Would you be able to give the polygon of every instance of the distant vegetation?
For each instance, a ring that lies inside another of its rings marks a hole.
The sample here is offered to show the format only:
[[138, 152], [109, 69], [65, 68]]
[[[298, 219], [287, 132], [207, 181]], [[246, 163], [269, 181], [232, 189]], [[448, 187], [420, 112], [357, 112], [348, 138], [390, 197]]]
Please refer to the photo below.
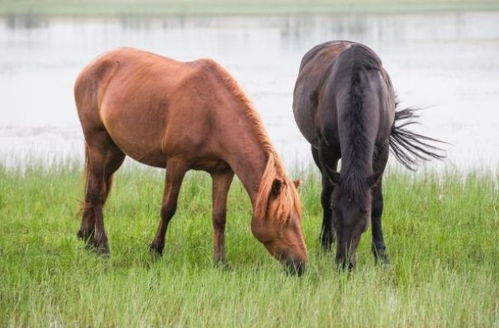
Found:
[[233, 0], [173, 0], [169, 1], [157, 0], [147, 0], [141, 1], [131, 0], [0, 0], [0, 15], [24, 14], [41, 15], [91, 16], [102, 15], [273, 15], [296, 14], [338, 14], [351, 12], [364, 13], [433, 11], [456, 10], [484, 10], [499, 9], [499, 1], [495, 0], [391, 0], [260, 0], [253, 1]]
[[199, 173], [189, 175], [182, 188], [178, 211], [168, 232], [164, 258], [152, 260], [147, 250], [158, 223], [164, 172], [160, 170], [129, 167], [117, 173], [113, 190], [104, 212], [112, 254], [109, 259], [100, 258], [85, 250], [75, 234], [79, 226], [78, 201], [82, 196], [82, 172], [78, 164], [30, 165], [25, 168], [0, 168], [0, 327], [70, 326], [75, 327], [145, 327], [154, 326], [211, 327], [494, 327], [499, 323], [499, 249], [496, 244], [499, 233], [499, 195], [497, 171], [461, 174], [451, 171], [439, 174], [429, 172], [417, 177], [399, 173], [389, 173], [385, 182], [385, 234], [392, 265], [387, 267], [375, 266], [370, 251], [370, 230], [364, 235], [359, 249], [358, 268], [350, 274], [336, 272], [331, 254], [321, 254], [318, 239], [321, 218], [319, 177], [311, 169], [296, 175], [304, 179], [300, 192], [304, 209], [303, 224], [310, 255], [308, 270], [302, 278], [287, 276], [279, 265], [252, 236], [250, 230], [250, 206], [247, 195], [239, 183], [234, 184], [230, 192], [226, 243], [231, 270], [216, 268], [212, 265], [211, 184], [206, 175]]

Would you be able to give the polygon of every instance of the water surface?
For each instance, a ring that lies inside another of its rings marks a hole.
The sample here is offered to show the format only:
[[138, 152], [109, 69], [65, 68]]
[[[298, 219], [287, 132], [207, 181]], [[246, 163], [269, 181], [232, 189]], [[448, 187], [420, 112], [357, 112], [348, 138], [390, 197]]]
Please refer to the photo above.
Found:
[[11, 163], [27, 155], [32, 158], [82, 157], [82, 136], [73, 99], [73, 82], [80, 70], [97, 55], [114, 47], [127, 46], [142, 48], [181, 60], [189, 60], [205, 57], [214, 58], [228, 68], [245, 90], [262, 117], [272, 140], [286, 162], [306, 164], [311, 161], [309, 147], [296, 127], [291, 110], [293, 88], [301, 58], [312, 46], [325, 41], [337, 39], [355, 40], [369, 45], [380, 55], [398, 93], [402, 106], [414, 105], [426, 107], [419, 131], [450, 142], [448, 164], [461, 168], [496, 167], [499, 159], [499, 12], [462, 13], [387, 15], [243, 17], [177, 17], [151, 18], [131, 17], [70, 19], [29, 16], [0, 18], [0, 93], [1, 97], [0, 144], [0, 161]]

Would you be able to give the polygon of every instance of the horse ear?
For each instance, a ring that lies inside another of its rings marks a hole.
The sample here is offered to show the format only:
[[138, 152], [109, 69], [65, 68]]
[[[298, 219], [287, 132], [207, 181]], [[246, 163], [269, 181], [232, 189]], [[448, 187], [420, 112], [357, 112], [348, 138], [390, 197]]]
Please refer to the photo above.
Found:
[[280, 194], [282, 187], [283, 181], [280, 179], [275, 178], [272, 184], [271, 191], [271, 195], [276, 196], [277, 196]]
[[302, 182], [302, 180], [293, 180], [293, 183], [297, 189], [299, 188]]
[[384, 171], [379, 171], [367, 177], [367, 183], [370, 188], [372, 188], [378, 184], [381, 180], [381, 179], [383, 172]]
[[327, 176], [327, 177], [332, 184], [335, 185], [339, 184], [340, 180], [340, 173], [335, 170], [332, 169], [326, 165], [323, 166], [323, 167]]

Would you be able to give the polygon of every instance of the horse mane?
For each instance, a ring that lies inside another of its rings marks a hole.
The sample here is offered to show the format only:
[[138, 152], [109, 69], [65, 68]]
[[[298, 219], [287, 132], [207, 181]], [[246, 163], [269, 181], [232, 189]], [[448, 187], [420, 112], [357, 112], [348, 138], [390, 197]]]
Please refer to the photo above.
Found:
[[345, 120], [348, 127], [347, 136], [348, 140], [347, 145], [342, 151], [348, 160], [342, 162], [340, 182], [345, 191], [351, 199], [358, 199], [369, 192], [369, 186], [365, 174], [365, 168], [370, 167], [369, 158], [365, 153], [369, 146], [369, 138], [366, 133], [365, 125], [366, 123], [363, 116], [364, 109], [364, 87], [361, 75], [368, 71], [375, 70], [382, 71], [382, 63], [378, 56], [370, 49], [362, 45], [355, 44], [346, 49], [339, 55], [337, 63], [345, 66], [341, 68], [350, 76], [350, 85], [347, 104], [350, 108], [345, 113]]
[[[279, 158], [271, 154], [269, 156], [266, 167], [262, 176], [256, 202], [254, 213], [255, 217], [262, 218], [269, 217], [281, 223], [285, 223], [288, 221], [293, 210], [301, 217], [301, 205], [299, 196], [293, 182], [286, 176], [280, 163]], [[273, 184], [276, 179], [280, 180], [281, 186], [280, 191], [277, 195], [273, 195], [272, 192]]]
[[[217, 71], [223, 83], [231, 94], [240, 102], [244, 105], [244, 113], [251, 125], [254, 133], [259, 143], [267, 155], [267, 162], [260, 183], [254, 210], [255, 217], [262, 218], [271, 218], [283, 224], [288, 221], [293, 210], [301, 217], [301, 202], [294, 183], [288, 178], [283, 165], [270, 140], [265, 129], [260, 116], [237, 82], [232, 77], [223, 67], [214, 61], [211, 62], [216, 65]], [[272, 195], [272, 187], [275, 179], [281, 182], [280, 192], [276, 195]]]

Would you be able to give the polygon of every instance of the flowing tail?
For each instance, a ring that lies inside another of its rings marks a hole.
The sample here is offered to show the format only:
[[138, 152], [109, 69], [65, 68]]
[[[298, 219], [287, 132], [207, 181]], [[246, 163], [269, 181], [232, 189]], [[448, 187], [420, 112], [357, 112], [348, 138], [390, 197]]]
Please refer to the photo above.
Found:
[[389, 143], [391, 151], [397, 160], [410, 170], [414, 170], [417, 165], [424, 161], [428, 161], [432, 159], [442, 160], [446, 157], [445, 150], [434, 144], [447, 144], [447, 143], [439, 140], [418, 134], [411, 131], [407, 128], [410, 126], [419, 123], [415, 120], [420, 116], [415, 113], [419, 109], [411, 108], [406, 108], [395, 113], [395, 119], [392, 128]]

